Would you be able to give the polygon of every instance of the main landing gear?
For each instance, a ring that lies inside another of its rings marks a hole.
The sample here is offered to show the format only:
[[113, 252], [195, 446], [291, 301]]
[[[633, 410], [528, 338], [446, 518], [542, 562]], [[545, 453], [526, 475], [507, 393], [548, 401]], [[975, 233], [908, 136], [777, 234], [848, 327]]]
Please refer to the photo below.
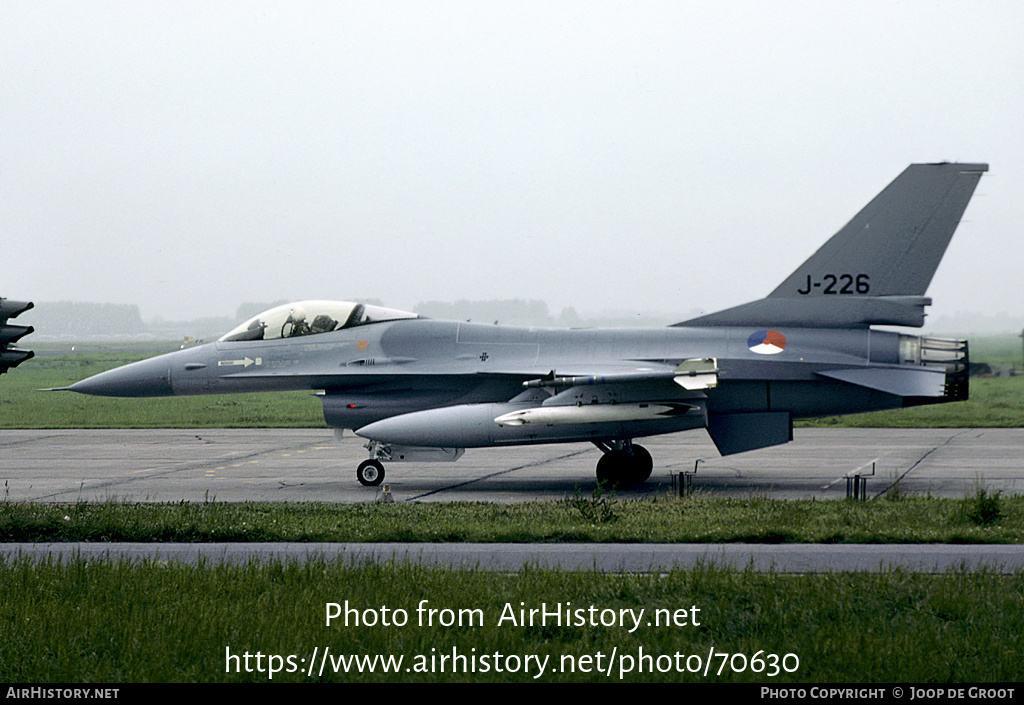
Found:
[[631, 440], [594, 443], [604, 454], [597, 464], [596, 471], [598, 485], [605, 489], [624, 489], [643, 482], [649, 478], [653, 469], [653, 458], [644, 447], [633, 444]]

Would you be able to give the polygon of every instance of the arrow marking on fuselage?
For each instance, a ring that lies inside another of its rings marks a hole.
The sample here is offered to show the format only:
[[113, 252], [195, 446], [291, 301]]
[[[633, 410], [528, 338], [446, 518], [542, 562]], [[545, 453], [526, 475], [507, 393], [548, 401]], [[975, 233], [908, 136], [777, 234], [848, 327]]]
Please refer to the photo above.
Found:
[[258, 357], [254, 359], [247, 357], [240, 360], [222, 360], [218, 361], [218, 367], [229, 366], [239, 366], [248, 367], [254, 364], [258, 366], [262, 365], [262, 358]]

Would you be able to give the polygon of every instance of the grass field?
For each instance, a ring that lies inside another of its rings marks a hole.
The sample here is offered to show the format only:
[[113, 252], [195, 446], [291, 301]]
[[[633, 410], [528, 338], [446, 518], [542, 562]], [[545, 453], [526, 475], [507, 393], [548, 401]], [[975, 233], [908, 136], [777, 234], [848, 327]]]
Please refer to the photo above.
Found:
[[[966, 573], [923, 575], [903, 571], [795, 575], [704, 567], [658, 575], [624, 575], [530, 569], [511, 574], [396, 564], [349, 566], [331, 562], [193, 566], [163, 562], [0, 562], [0, 680], [11, 683], [242, 682], [545, 682], [1010, 683], [1024, 678], [1024, 574]], [[508, 505], [476, 503], [395, 505], [121, 504], [38, 505], [0, 502], [1, 540], [272, 541], [897, 541], [1020, 542], [1024, 537], [1024, 500], [980, 493], [959, 501], [895, 496], [867, 503], [716, 499], [711, 497], [622, 502], [599, 495], [566, 497], [565, 501]], [[520, 610], [564, 611], [584, 609], [582, 619], [524, 622]], [[619, 626], [611, 617], [643, 609], [645, 618]], [[350, 618], [325, 622], [329, 602]]]
[[143, 541], [206, 542], [286, 541], [315, 542], [555, 542], [936, 543], [1024, 543], [1024, 497], [1004, 497], [978, 489], [977, 494], [957, 500], [899, 496], [870, 502], [751, 499], [729, 499], [705, 495], [619, 502], [597, 491], [552, 502], [496, 503], [297, 504], [265, 503], [90, 504], [54, 505], [0, 501], [0, 541]]
[[[174, 564], [84, 563], [37, 565], [16, 561], [0, 565], [0, 655], [0, 680], [10, 683], [239, 682], [333, 681], [338, 682], [611, 682], [912, 683], [1017, 682], [1024, 678], [1023, 576], [957, 573], [934, 576], [895, 571], [883, 573], [796, 575], [702, 568], [657, 576], [528, 570], [514, 575], [397, 565], [349, 567], [331, 563], [197, 567]], [[562, 622], [522, 619], [521, 610], [583, 610]], [[354, 610], [326, 625], [327, 604]], [[360, 668], [349, 657], [377, 658]], [[329, 655], [323, 675], [319, 671], [325, 650]]]

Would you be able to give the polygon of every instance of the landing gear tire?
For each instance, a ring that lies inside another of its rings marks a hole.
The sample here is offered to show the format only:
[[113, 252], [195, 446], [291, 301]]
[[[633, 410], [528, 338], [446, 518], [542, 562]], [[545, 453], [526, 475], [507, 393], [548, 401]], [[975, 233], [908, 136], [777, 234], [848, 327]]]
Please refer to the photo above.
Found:
[[625, 489], [632, 484], [630, 469], [634, 458], [627, 452], [623, 450], [614, 450], [604, 454], [597, 463], [596, 473], [598, 486], [607, 490]]
[[631, 452], [627, 450], [612, 450], [604, 454], [598, 462], [596, 470], [598, 486], [604, 489], [626, 489], [636, 484], [640, 484], [649, 478], [653, 469], [653, 460], [649, 452], [641, 446], [634, 445]]
[[631, 471], [633, 484], [639, 484], [646, 481], [652, 473], [653, 469], [653, 459], [650, 453], [642, 446], [634, 445], [633, 448], [632, 464]]
[[385, 475], [385, 470], [383, 465], [377, 460], [369, 459], [361, 463], [358, 467], [356, 473], [357, 478], [360, 483], [365, 486], [377, 486], [381, 484]]

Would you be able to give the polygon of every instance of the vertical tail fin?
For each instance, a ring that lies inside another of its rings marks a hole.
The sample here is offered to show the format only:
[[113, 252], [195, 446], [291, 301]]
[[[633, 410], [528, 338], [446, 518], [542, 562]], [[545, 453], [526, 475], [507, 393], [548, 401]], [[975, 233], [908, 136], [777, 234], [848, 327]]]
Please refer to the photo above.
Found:
[[923, 296], [933, 276], [981, 176], [989, 167], [984, 164], [912, 164], [771, 293], [768, 297], [818, 296], [843, 293], [876, 296]]
[[811, 327], [866, 327], [873, 324], [921, 326], [924, 321], [924, 307], [931, 302], [924, 295], [982, 174], [989, 169], [987, 164], [912, 164], [764, 299], [690, 320], [676, 325], [789, 325]]

